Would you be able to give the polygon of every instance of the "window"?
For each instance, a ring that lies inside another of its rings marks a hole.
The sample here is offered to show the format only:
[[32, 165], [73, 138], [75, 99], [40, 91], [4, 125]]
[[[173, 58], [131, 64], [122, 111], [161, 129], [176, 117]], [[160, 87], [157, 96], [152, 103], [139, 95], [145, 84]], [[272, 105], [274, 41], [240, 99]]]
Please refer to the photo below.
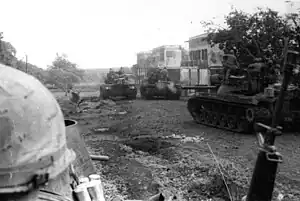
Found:
[[190, 60], [193, 60], [193, 51], [190, 51]]
[[175, 51], [166, 51], [166, 57], [172, 57], [172, 58], [176, 57], [176, 55]]
[[206, 48], [204, 51], [204, 60], [208, 60], [208, 52]]
[[164, 51], [160, 51], [159, 57], [159, 61], [164, 61]]
[[201, 58], [201, 50], [197, 50], [197, 60], [200, 60]]
[[198, 51], [196, 49], [195, 54], [195, 59], [193, 60], [197, 60], [198, 58]]

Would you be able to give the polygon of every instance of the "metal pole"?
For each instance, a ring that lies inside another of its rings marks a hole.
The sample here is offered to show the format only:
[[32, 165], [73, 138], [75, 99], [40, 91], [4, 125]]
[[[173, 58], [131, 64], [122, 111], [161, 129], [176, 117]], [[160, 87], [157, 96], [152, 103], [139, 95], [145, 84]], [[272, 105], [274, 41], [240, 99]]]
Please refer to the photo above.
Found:
[[28, 64], [28, 59], [27, 54], [25, 55], [26, 59], [26, 72], [27, 74], [28, 67], [27, 62]]

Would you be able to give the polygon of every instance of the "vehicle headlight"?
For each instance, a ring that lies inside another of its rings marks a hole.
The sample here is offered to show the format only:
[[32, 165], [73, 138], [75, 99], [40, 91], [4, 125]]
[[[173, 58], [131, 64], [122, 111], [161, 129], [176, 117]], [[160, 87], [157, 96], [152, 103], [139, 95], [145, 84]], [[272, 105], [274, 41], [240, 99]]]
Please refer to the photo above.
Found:
[[135, 89], [135, 86], [130, 86], [129, 88], [131, 89]]
[[111, 88], [109, 87], [105, 87], [106, 90], [109, 90]]

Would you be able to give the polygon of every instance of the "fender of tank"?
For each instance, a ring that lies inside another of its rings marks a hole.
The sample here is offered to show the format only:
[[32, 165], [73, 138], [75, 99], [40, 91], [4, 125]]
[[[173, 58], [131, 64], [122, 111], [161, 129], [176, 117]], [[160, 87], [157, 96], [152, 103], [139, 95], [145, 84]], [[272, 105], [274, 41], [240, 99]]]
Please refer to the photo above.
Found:
[[159, 81], [155, 83], [149, 83], [146, 78], [146, 80], [143, 81], [140, 87], [140, 89], [141, 97], [145, 99], [150, 99], [161, 98], [169, 100], [179, 100], [181, 95], [181, 86], [178, 84], [176, 84], [172, 81]]
[[100, 98], [104, 99], [118, 97], [124, 97], [128, 99], [135, 99], [137, 95], [137, 89], [135, 85], [136, 84], [104, 84], [100, 86]]
[[[224, 82], [219, 88], [218, 93], [200, 93], [190, 98], [187, 105], [190, 114], [197, 123], [232, 131], [237, 132], [249, 133], [253, 132], [254, 126], [256, 122], [261, 122], [266, 124], [270, 124], [279, 92], [278, 84], [271, 87], [265, 87], [265, 81], [270, 80], [270, 76], [261, 74], [266, 72], [262, 65], [256, 65], [254, 69], [253, 66], [251, 68], [246, 70], [241, 70], [241, 76], [230, 76], [228, 83]], [[289, 87], [288, 91], [286, 92], [283, 110], [280, 121], [281, 126], [288, 129], [295, 129], [300, 122], [300, 105], [298, 104], [300, 100], [300, 91], [298, 87]]]

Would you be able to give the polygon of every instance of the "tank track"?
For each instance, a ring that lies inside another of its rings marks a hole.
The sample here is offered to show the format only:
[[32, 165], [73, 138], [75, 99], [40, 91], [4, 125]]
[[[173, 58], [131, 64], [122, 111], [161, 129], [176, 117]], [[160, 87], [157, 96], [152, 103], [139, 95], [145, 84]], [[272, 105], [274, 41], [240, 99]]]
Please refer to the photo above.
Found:
[[264, 107], [258, 106], [253, 104], [237, 102], [230, 102], [222, 100], [216, 99], [207, 98], [199, 97], [193, 97], [188, 100], [188, 110], [195, 121], [200, 124], [234, 132], [243, 133], [252, 133], [254, 128], [254, 123], [260, 121], [258, 122], [267, 123], [270, 119], [271, 115], [269, 109]]

